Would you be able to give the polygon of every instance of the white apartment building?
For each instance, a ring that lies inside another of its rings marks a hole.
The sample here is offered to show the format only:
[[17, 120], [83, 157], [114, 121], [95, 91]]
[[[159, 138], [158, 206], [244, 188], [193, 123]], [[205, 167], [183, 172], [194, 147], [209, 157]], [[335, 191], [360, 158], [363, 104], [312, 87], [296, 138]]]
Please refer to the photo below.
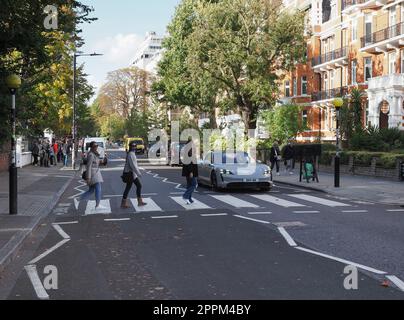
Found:
[[157, 63], [161, 60], [162, 54], [162, 44], [164, 37], [158, 35], [153, 31], [147, 33], [145, 39], [139, 48], [135, 56], [133, 64], [134, 66], [144, 70], [154, 75], [157, 73]]

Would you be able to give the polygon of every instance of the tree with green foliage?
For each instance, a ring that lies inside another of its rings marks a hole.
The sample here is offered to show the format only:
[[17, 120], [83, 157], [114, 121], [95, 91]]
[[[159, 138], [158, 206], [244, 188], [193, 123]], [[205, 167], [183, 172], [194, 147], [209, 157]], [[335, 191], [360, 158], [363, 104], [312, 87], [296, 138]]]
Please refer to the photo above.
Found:
[[289, 139], [295, 139], [297, 135], [307, 129], [307, 127], [301, 120], [301, 115], [302, 109], [300, 106], [291, 104], [293, 105], [281, 105], [276, 107], [272, 110], [266, 110], [261, 113], [266, 128], [269, 133], [269, 137], [268, 141], [271, 145], [275, 141], [279, 141], [281, 144], [286, 142]]
[[241, 112], [246, 129], [255, 129], [258, 112], [275, 104], [278, 92], [279, 72], [291, 70], [297, 62], [303, 62], [306, 49], [306, 44], [304, 34], [304, 13], [299, 11], [291, 12], [281, 11], [281, 3], [264, 0], [220, 0], [218, 1], [195, 1], [192, 21], [187, 21], [192, 27], [192, 32], [184, 40], [188, 53], [186, 65], [192, 79], [210, 78], [218, 87], [221, 100], [225, 105], [231, 105]]

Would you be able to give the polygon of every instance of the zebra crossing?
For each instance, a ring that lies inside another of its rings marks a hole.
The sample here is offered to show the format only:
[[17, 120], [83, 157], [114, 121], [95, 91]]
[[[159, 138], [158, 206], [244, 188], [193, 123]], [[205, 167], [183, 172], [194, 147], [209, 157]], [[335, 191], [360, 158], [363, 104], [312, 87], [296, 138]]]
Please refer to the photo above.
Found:
[[[193, 197], [194, 203], [189, 204], [180, 196], [157, 196], [144, 198], [145, 206], [137, 206], [137, 199], [130, 199], [132, 206], [133, 213], [157, 212], [181, 210], [189, 211], [193, 210], [216, 209], [229, 207], [236, 208], [256, 209], [269, 207], [274, 208], [278, 207], [283, 208], [301, 208], [305, 211], [293, 211], [293, 213], [319, 213], [319, 211], [307, 210], [311, 204], [334, 208], [343, 207], [349, 207], [353, 205], [347, 203], [331, 200], [316, 196], [300, 193], [302, 194], [285, 194], [281, 197], [264, 194], [243, 194], [241, 200], [240, 196], [233, 195], [208, 194], [204, 195], [198, 194]], [[101, 214], [112, 214], [111, 203], [112, 199], [105, 199], [101, 201], [101, 209], [95, 210], [95, 201], [89, 200], [85, 205], [85, 210], [84, 215]], [[364, 212], [367, 210], [360, 210]]]

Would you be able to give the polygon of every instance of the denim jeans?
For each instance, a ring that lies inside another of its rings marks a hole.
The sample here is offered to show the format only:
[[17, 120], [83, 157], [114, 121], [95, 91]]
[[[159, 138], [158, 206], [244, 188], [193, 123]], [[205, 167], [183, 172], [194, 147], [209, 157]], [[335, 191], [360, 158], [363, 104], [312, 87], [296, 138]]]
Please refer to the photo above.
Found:
[[91, 196], [91, 194], [95, 192], [96, 204], [96, 206], [98, 206], [101, 200], [101, 183], [97, 183], [95, 184], [90, 186], [88, 191], [81, 195], [80, 197], [80, 201], [87, 199]]
[[64, 160], [63, 158], [64, 162], [64, 166], [67, 166], [68, 162], [68, 155], [64, 155]]
[[183, 197], [185, 199], [190, 200], [192, 199], [192, 195], [195, 190], [195, 189], [197, 185], [197, 178], [195, 177], [189, 178], [191, 177], [187, 177], [187, 189], [184, 194]]

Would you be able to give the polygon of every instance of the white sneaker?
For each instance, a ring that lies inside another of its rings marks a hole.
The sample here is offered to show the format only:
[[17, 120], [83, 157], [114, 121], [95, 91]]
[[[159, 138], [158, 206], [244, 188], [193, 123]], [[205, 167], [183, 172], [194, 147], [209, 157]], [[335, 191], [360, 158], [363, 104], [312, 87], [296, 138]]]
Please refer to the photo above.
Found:
[[289, 172], [290, 175], [293, 175], [295, 173], [293, 172]]
[[275, 174], [278, 176], [280, 176], [280, 173], [278, 172]]
[[95, 208], [95, 212], [97, 213], [104, 212], [107, 210], [108, 210], [108, 208], [104, 206], [100, 205], [99, 206]]
[[72, 199], [74, 200], [75, 209], [78, 210], [79, 204], [79, 200], [76, 198]]
[[191, 205], [191, 202], [188, 200], [186, 200], [186, 205]]

